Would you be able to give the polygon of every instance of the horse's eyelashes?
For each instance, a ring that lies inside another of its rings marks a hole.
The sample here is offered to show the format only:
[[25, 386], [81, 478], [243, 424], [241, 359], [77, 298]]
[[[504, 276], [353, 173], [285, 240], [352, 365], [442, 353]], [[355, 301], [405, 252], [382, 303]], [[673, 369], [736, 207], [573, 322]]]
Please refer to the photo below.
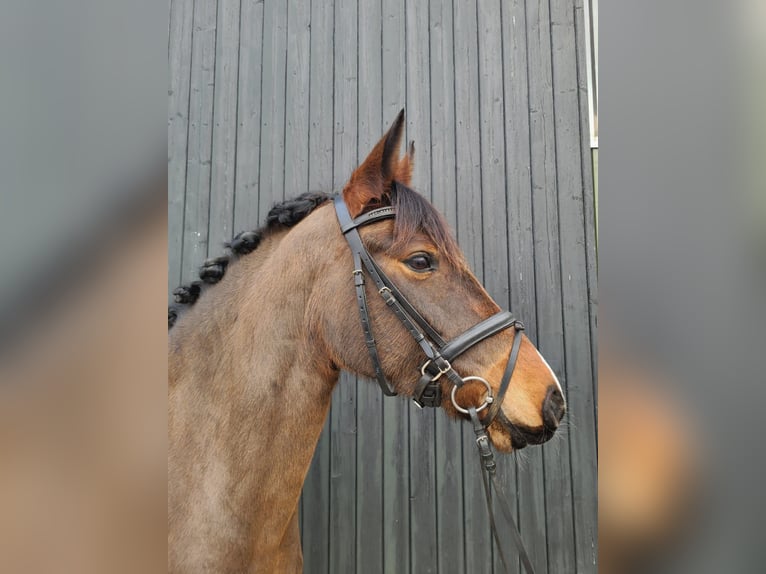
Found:
[[424, 253], [420, 253], [409, 258], [404, 262], [413, 270], [419, 272], [424, 272], [428, 271], [433, 270], [433, 261], [430, 255]]

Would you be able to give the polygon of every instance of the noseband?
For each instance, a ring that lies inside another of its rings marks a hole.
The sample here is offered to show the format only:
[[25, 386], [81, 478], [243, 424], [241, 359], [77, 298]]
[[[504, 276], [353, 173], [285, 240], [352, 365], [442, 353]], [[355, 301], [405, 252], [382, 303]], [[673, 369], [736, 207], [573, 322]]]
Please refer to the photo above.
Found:
[[[492, 509], [489, 483], [490, 479], [501, 501], [504, 515], [512, 526], [513, 540], [528, 574], [535, 574], [522, 542], [501, 487], [496, 478], [496, 466], [486, 431], [499, 412], [517, 361], [524, 327], [509, 311], [501, 311], [478, 323], [448, 342], [430, 324], [411, 304], [374, 260], [365, 247], [358, 232], [358, 227], [396, 217], [395, 207], [382, 207], [352, 218], [340, 193], [334, 197], [334, 205], [341, 230], [352, 252], [354, 266], [353, 277], [363, 332], [377, 381], [384, 394], [394, 397], [397, 393], [384, 375], [371, 325], [365, 290], [365, 268], [379, 293], [425, 354], [426, 359], [420, 369], [421, 375], [413, 394], [413, 400], [418, 407], [439, 407], [442, 401], [442, 388], [440, 379], [444, 376], [452, 384], [451, 401], [458, 411], [469, 416], [473, 424], [483, 469], [482, 476], [491, 527], [505, 570], [509, 571], [503, 555]], [[489, 382], [478, 376], [461, 377], [451, 365], [452, 361], [477, 344], [507, 328], [513, 328], [513, 343], [497, 397], [493, 397]], [[487, 393], [481, 406], [463, 407], [456, 402], [456, 391], [469, 381], [478, 381], [484, 383]], [[489, 408], [483, 421], [479, 419], [479, 412]]]

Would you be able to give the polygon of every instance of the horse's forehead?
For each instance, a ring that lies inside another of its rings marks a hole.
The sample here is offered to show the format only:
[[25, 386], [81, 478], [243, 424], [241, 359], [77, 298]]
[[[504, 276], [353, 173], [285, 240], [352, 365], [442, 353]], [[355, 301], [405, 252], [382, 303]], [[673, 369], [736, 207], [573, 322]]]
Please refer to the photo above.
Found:
[[366, 240], [378, 246], [390, 247], [393, 241], [394, 225], [394, 221], [391, 219], [378, 222], [374, 224], [365, 226], [360, 229], [360, 235]]
[[[394, 232], [395, 224], [393, 220], [386, 220], [367, 227], [360, 230], [360, 233], [365, 241], [373, 248], [377, 250], [387, 251], [390, 250], [394, 243]], [[438, 252], [438, 248], [427, 234], [423, 230], [418, 230], [408, 239], [407, 244], [401, 247], [408, 249], [414, 247], [429, 251]]]

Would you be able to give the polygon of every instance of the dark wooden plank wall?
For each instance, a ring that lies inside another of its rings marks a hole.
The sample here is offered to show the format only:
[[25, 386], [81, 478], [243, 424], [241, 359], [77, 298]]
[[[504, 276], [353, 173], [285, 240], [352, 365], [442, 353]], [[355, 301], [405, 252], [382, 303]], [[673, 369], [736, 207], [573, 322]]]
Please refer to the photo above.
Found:
[[[304, 191], [338, 189], [403, 105], [407, 110], [407, 138], [416, 140], [417, 160], [414, 183], [446, 216], [475, 271], [498, 302], [525, 320], [529, 333], [563, 381], [569, 402], [569, 420], [557, 441], [498, 461], [524, 535], [540, 573], [596, 573], [596, 418], [595, 342], [596, 296], [594, 207], [588, 129], [582, 0], [278, 0], [171, 0], [169, 51], [169, 289], [194, 277], [198, 265], [236, 231], [259, 226], [272, 203]], [[471, 431], [436, 412], [418, 411], [405, 401], [383, 398], [375, 385], [344, 375], [339, 387], [305, 487], [300, 509], [306, 573], [500, 572], [499, 560], [490, 537]]]

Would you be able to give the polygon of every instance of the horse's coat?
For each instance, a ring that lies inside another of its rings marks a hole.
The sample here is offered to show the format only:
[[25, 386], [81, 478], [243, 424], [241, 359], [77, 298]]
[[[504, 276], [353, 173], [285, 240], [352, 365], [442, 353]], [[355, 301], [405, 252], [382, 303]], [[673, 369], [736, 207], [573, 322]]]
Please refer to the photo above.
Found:
[[[331, 205], [322, 205], [327, 196], [317, 196], [298, 224], [285, 210], [262, 233], [234, 239], [252, 252], [233, 261], [210, 260], [206, 274], [221, 281], [212, 289], [186, 289], [179, 298], [197, 303], [177, 319], [169, 340], [168, 571], [172, 572], [298, 572], [303, 568], [296, 512], [301, 489], [327, 413], [340, 368], [371, 378], [372, 367], [362, 335], [351, 276], [352, 260]], [[439, 215], [425, 200], [406, 188], [402, 197], [390, 197], [392, 181], [410, 184], [414, 147], [401, 161], [397, 158], [404, 117], [401, 113], [390, 130], [353, 174], [342, 192], [352, 216], [394, 200], [399, 208], [396, 222], [386, 221], [367, 226], [359, 232], [371, 254], [412, 303], [446, 337], [451, 337], [500, 310], [473, 275]], [[529, 340], [523, 339], [515, 372], [503, 403], [502, 416], [533, 441], [544, 435], [543, 405], [550, 386], [557, 384], [555, 376]], [[401, 396], [410, 396], [424, 358], [420, 350], [381, 299], [368, 294], [369, 307], [383, 368]], [[502, 331], [467, 352], [455, 362], [460, 373], [483, 376], [496, 388], [506, 363], [512, 335]], [[490, 436], [499, 450], [512, 450], [510, 429], [498, 420], [489, 427]], [[485, 387], [468, 383], [457, 393], [460, 405], [481, 404]], [[436, 261], [435, 270], [421, 273], [405, 265], [406, 259], [423, 252]], [[452, 416], [458, 415], [448, 400], [443, 406]]]

